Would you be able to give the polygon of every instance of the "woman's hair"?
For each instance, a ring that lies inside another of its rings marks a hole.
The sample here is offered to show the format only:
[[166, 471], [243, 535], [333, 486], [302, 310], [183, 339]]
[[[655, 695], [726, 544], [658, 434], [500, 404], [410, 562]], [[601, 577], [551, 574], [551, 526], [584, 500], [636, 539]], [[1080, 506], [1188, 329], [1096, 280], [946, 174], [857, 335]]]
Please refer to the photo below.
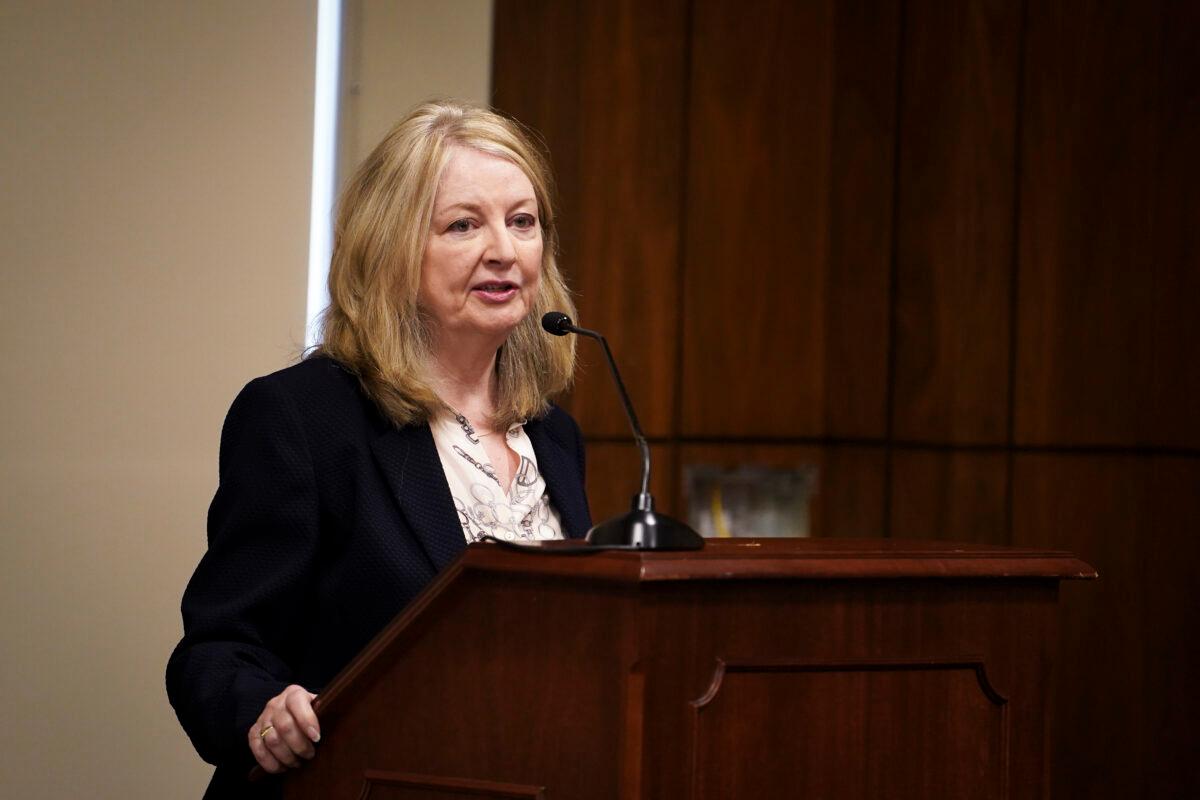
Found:
[[574, 337], [550, 336], [539, 328], [542, 314], [555, 309], [574, 316], [573, 304], [556, 260], [558, 242], [552, 199], [551, 173], [544, 155], [521, 125], [486, 108], [450, 101], [437, 101], [419, 105], [397, 124], [359, 167], [342, 193], [337, 213], [329, 281], [330, 304], [321, 317], [321, 342], [312, 353], [331, 357], [356, 374], [368, 395], [397, 426], [428, 420], [443, 406], [429, 382], [431, 320], [418, 304], [422, 260], [430, 230], [434, 201], [440, 178], [453, 146], [465, 146], [508, 160], [521, 169], [534, 187], [543, 241], [540, 287], [530, 314], [511, 333], [500, 350], [496, 366], [499, 388], [493, 424], [499, 427], [544, 414], [550, 397], [568, 388], [574, 372]]

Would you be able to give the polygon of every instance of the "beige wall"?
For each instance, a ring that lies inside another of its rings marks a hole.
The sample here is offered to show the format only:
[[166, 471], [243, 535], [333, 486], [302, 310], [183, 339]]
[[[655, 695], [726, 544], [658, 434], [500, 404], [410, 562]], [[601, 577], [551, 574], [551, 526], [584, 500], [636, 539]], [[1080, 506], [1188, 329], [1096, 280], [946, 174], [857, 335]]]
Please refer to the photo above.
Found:
[[[178, 597], [204, 547], [204, 515], [216, 481], [217, 434], [227, 405], [245, 380], [288, 364], [303, 339], [316, 0], [122, 2], [0, 0], [0, 330], [4, 351], [0, 414], [0, 686], [6, 713], [0, 729], [0, 797], [198, 797], [211, 770], [193, 754], [166, 701], [162, 669], [179, 632]], [[422, 40], [428, 64], [467, 49], [476, 87], [486, 87], [489, 52], [475, 37], [489, 28], [478, 16], [485, 3], [439, 8], [438, 14], [471, 13], [470, 37], [443, 25], [440, 40]], [[463, 89], [421, 85], [382, 101], [388, 108], [428, 94]], [[416, 29], [400, 28], [394, 41], [397, 53], [413, 52], [402, 41]], [[371, 68], [400, 76], [408, 66]]]
[[492, 0], [448, 0], [433, 5], [425, 0], [346, 0], [340, 161], [343, 175], [354, 169], [405, 111], [418, 103], [438, 96], [482, 103], [487, 102], [490, 90]]

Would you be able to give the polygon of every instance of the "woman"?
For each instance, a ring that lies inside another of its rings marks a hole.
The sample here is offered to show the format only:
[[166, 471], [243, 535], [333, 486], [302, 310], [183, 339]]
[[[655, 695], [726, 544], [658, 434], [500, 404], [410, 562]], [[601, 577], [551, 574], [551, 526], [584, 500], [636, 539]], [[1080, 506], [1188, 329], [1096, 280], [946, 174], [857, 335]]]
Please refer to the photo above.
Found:
[[517, 125], [485, 109], [447, 102], [420, 106], [390, 132], [351, 179], [340, 203], [322, 344], [302, 363], [247, 384], [229, 411], [221, 439], [220, 483], [208, 516], [209, 547], [183, 596], [185, 633], [167, 665], [168, 692], [179, 718], [202, 757], [219, 767], [206, 797], [261, 796], [278, 787], [246, 784], [246, 772], [256, 763], [273, 774], [298, 766], [313, 755], [321, 730], [311, 702], [325, 684], [469, 542], [489, 533], [506, 539], [579, 537], [589, 528], [582, 441], [574, 420], [546, 400], [571, 380], [575, 355], [571, 338], [550, 337], [539, 329], [540, 316], [553, 308], [573, 312], [555, 257], [556, 240], [548, 168]]

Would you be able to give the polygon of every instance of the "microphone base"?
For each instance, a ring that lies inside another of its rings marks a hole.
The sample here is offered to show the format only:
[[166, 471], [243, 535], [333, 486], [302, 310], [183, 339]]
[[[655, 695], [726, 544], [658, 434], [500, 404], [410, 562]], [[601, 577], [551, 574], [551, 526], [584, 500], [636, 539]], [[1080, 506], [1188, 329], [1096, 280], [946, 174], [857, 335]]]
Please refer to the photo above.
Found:
[[592, 545], [652, 551], [687, 550], [701, 550], [704, 546], [704, 539], [686, 524], [667, 516], [655, 513], [652, 509], [633, 508], [630, 512], [603, 522], [593, 527], [587, 535], [587, 541]]

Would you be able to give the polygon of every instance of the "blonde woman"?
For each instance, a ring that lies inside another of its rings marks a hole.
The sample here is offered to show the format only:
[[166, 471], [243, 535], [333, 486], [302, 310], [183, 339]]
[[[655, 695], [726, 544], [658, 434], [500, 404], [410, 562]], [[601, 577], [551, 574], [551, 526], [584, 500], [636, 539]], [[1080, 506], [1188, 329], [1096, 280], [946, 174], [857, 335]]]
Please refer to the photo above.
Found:
[[166, 677], [171, 702], [201, 756], [219, 767], [205, 797], [263, 797], [279, 791], [274, 782], [251, 785], [244, 778], [255, 762], [271, 774], [297, 767], [314, 754], [321, 726], [311, 707], [317, 692], [468, 543], [487, 535], [509, 540], [581, 537], [589, 527], [582, 439], [575, 421], [548, 400], [570, 384], [574, 363], [573, 338], [547, 336], [538, 325], [546, 310], [574, 311], [555, 258], [556, 238], [549, 171], [543, 158], [520, 126], [488, 110], [450, 102], [419, 106], [393, 129], [352, 177], [339, 206], [322, 344], [301, 363], [249, 383], [233, 403], [221, 436], [220, 483], [208, 519], [209, 546], [183, 596], [184, 636], [170, 659]]

